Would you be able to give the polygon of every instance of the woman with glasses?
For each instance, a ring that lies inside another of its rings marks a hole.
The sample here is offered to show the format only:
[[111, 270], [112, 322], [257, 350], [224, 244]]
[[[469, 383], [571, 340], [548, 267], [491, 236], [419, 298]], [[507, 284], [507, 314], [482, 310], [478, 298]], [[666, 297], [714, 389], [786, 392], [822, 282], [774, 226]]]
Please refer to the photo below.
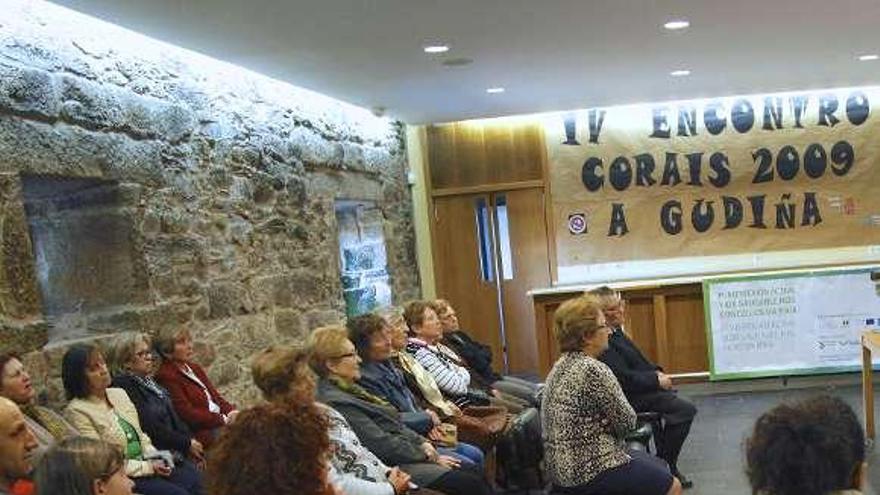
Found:
[[681, 485], [663, 461], [643, 452], [627, 451], [624, 445], [625, 435], [636, 426], [636, 413], [630, 405], [613, 373], [598, 357], [607, 349], [610, 332], [597, 299], [592, 296], [583, 296], [565, 302], [555, 311], [554, 334], [561, 353], [548, 376], [542, 402], [542, 421], [546, 469], [555, 487], [554, 493], [583, 495], [602, 493], [624, 493], [634, 495], [677, 495], [681, 493]]
[[375, 396], [358, 385], [357, 381], [360, 377], [360, 358], [344, 327], [331, 326], [314, 329], [307, 342], [310, 355], [310, 364], [319, 377], [317, 396], [318, 400], [338, 411], [348, 422], [364, 446], [388, 466], [397, 466], [410, 475], [416, 484], [448, 494], [488, 495], [493, 492], [476, 469], [460, 467], [460, 461], [452, 457], [439, 454], [430, 441], [404, 425], [397, 410], [390, 406], [378, 404]]
[[172, 451], [178, 461], [183, 462], [187, 457], [200, 466], [204, 463], [204, 447], [192, 434], [187, 426], [174, 410], [169, 393], [154, 380], [155, 363], [150, 340], [146, 334], [135, 332], [126, 332], [116, 336], [108, 343], [107, 350], [108, 362], [112, 376], [112, 386], [124, 389], [136, 408], [143, 428], [150, 437], [157, 448]]
[[65, 410], [65, 416], [81, 435], [105, 441], [119, 447], [124, 453], [126, 474], [134, 480], [136, 492], [143, 495], [201, 495], [201, 477], [191, 464], [173, 466], [163, 459], [150, 438], [141, 427], [138, 412], [124, 390], [110, 387], [111, 379], [103, 354], [96, 346], [89, 344], [75, 344], [68, 349], [62, 360], [62, 381], [69, 402]]

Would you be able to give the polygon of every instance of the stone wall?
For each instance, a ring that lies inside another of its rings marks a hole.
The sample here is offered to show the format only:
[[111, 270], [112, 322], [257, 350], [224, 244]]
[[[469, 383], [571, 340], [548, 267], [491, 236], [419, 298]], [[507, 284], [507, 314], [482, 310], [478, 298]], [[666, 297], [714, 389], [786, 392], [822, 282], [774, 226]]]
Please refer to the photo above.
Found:
[[[58, 359], [71, 338], [95, 339], [123, 330], [154, 331], [164, 326], [188, 325], [195, 337], [198, 360], [208, 367], [212, 379], [232, 400], [247, 404], [256, 398], [248, 371], [249, 357], [269, 343], [299, 341], [311, 327], [341, 320], [344, 314], [334, 202], [344, 199], [373, 201], [382, 213], [391, 285], [396, 304], [420, 295], [402, 125], [374, 117], [366, 111], [186, 51], [170, 47], [40, 1], [9, 0], [0, 17], [0, 345], [23, 352], [36, 381], [45, 386], [49, 402], [58, 401]], [[51, 208], [40, 206], [40, 194], [52, 194], [59, 179], [97, 181], [112, 189], [110, 221], [94, 224], [95, 214], [87, 212], [71, 216], [90, 220], [48, 232], [60, 210], [76, 201], [57, 195]], [[85, 295], [62, 284], [45, 285], [47, 267], [62, 266], [65, 259], [76, 264], [72, 281], [94, 278], [95, 290]], [[116, 249], [130, 252], [93, 256], [95, 229]], [[72, 251], [59, 248], [54, 257], [36, 256], [59, 239], [79, 245]]]

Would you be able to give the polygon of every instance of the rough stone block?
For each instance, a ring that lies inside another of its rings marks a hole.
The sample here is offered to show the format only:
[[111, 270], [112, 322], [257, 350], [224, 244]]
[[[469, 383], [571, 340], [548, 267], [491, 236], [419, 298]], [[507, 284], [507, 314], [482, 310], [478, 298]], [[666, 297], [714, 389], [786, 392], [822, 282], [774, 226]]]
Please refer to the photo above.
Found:
[[21, 353], [25, 353], [37, 350], [42, 348], [48, 343], [49, 335], [49, 325], [44, 321], [22, 322], [0, 321], [0, 340], [3, 344], [2, 349], [7, 352], [11, 351]]
[[300, 342], [304, 341], [308, 334], [308, 329], [303, 326], [303, 320], [299, 311], [288, 309], [276, 310], [274, 315], [275, 319], [275, 325], [276, 331], [283, 341], [296, 342]]
[[60, 93], [53, 77], [49, 73], [34, 69], [14, 67], [0, 64], [0, 108], [12, 113], [20, 113], [38, 116], [45, 119], [56, 119], [60, 109]]
[[210, 306], [210, 318], [214, 319], [250, 313], [253, 307], [253, 303], [249, 295], [241, 284], [234, 282], [216, 282], [209, 285], [207, 291], [208, 299]]

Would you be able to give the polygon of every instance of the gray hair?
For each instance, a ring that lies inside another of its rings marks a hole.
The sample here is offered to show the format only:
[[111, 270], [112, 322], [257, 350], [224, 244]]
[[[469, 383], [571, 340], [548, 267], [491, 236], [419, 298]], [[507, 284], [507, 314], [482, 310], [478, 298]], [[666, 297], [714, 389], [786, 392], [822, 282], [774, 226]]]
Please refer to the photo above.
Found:
[[116, 375], [123, 372], [127, 371], [126, 367], [128, 363], [132, 361], [135, 356], [135, 350], [138, 344], [142, 342], [150, 346], [150, 340], [149, 336], [140, 332], [131, 331], [118, 334], [108, 341], [104, 347], [107, 361], [109, 367], [112, 375]]

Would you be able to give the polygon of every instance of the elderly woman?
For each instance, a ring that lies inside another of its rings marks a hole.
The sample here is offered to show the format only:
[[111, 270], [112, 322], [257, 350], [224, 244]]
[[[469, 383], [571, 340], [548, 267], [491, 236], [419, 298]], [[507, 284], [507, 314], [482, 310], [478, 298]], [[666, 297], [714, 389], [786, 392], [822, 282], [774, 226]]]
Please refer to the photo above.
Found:
[[37, 488], [37, 495], [131, 495], [134, 484], [125, 472], [125, 459], [121, 449], [104, 441], [86, 437], [79, 436], [64, 439], [52, 447], [46, 454], [36, 468], [35, 477]]
[[318, 328], [309, 336], [310, 363], [320, 378], [318, 386], [318, 399], [337, 410], [349, 423], [364, 445], [387, 465], [399, 465], [409, 474], [417, 484], [449, 494], [465, 493], [478, 495], [492, 492], [476, 471], [459, 467], [459, 461], [454, 458], [439, 454], [430, 442], [404, 425], [395, 408], [375, 402], [376, 397], [355, 383], [360, 377], [360, 359], [352, 342], [348, 340], [345, 328], [337, 326]]
[[[416, 398], [408, 387], [403, 373], [392, 364], [390, 360], [392, 353], [390, 327], [383, 318], [375, 314], [366, 314], [348, 319], [347, 326], [349, 339], [353, 342], [363, 363], [361, 367], [361, 376], [357, 383], [382, 400], [377, 402], [393, 406], [400, 412], [402, 421], [409, 427], [442, 446], [444, 437], [442, 422], [437, 414], [429, 409], [421, 411], [416, 405]], [[474, 464], [481, 467], [485, 457], [478, 447], [462, 442], [458, 442], [454, 447], [445, 446], [437, 447], [438, 452], [455, 457], [465, 464]]]
[[110, 387], [111, 379], [103, 356], [97, 347], [89, 344], [75, 344], [67, 350], [62, 359], [62, 381], [69, 402], [65, 410], [65, 416], [82, 435], [106, 441], [117, 446], [124, 451], [126, 474], [134, 479], [136, 492], [145, 495], [196, 495], [201, 493], [200, 474], [189, 465], [172, 466], [160, 457], [150, 438], [142, 429], [137, 411], [124, 390]]
[[681, 484], [671, 474], [663, 461], [642, 452], [628, 452], [624, 447], [624, 437], [636, 424], [636, 415], [610, 369], [596, 358], [607, 348], [610, 331], [596, 299], [591, 296], [584, 296], [564, 302], [555, 312], [554, 331], [561, 355], [548, 375], [542, 406], [542, 421], [547, 472], [558, 493], [580, 494], [621, 493], [644, 495], [681, 494]]
[[135, 332], [124, 332], [114, 337], [107, 345], [107, 355], [112, 377], [112, 386], [123, 389], [136, 407], [143, 429], [150, 437], [157, 448], [174, 452], [176, 462], [188, 462], [187, 456], [200, 465], [204, 462], [204, 452], [202, 444], [194, 437], [187, 426], [174, 410], [169, 393], [154, 380], [152, 375], [155, 370], [153, 354], [147, 334]]
[[838, 397], [818, 396], [798, 403], [780, 405], [763, 414], [756, 422], [753, 433], [746, 443], [747, 474], [754, 494], [779, 495], [859, 495], [865, 484], [867, 469], [864, 432], [854, 411]]
[[513, 376], [497, 374], [492, 368], [492, 351], [490, 347], [473, 339], [464, 331], [460, 328], [456, 311], [446, 299], [437, 299], [429, 303], [434, 310], [440, 320], [443, 334], [442, 343], [456, 353], [467, 366], [473, 380], [480, 384], [481, 388], [491, 387], [493, 389], [534, 406], [538, 405], [538, 397], [541, 385]]
[[154, 346], [163, 360], [156, 374], [156, 380], [169, 392], [175, 410], [187, 424], [195, 437], [205, 448], [209, 447], [221, 428], [234, 420], [238, 412], [235, 406], [225, 400], [209, 379], [203, 368], [192, 361], [194, 355], [191, 335], [186, 328], [167, 328], [160, 331], [155, 339]]
[[328, 478], [327, 459], [330, 449], [326, 423], [321, 412], [312, 404], [302, 404], [292, 407], [286, 404], [264, 404], [242, 412], [239, 418], [222, 433], [211, 449], [208, 459], [207, 475], [209, 492], [213, 495], [293, 495], [338, 495]]
[[30, 376], [18, 356], [10, 353], [2, 353], [0, 357], [0, 396], [5, 397], [16, 403], [24, 415], [26, 423], [36, 438], [39, 446], [35, 455], [35, 461], [57, 441], [70, 436], [78, 435], [77, 430], [55, 411], [36, 404], [36, 394]]
[[[256, 355], [252, 363], [252, 374], [254, 381], [266, 400], [291, 407], [315, 403], [324, 414], [329, 424], [329, 435], [332, 448], [330, 458], [331, 463], [330, 480], [346, 494], [369, 495], [394, 495], [406, 493], [410, 488], [410, 476], [398, 467], [389, 468], [362, 444], [348, 423], [339, 413], [328, 406], [314, 402], [315, 386], [314, 374], [308, 365], [308, 356], [304, 349], [294, 346], [273, 346]], [[420, 493], [431, 491], [424, 488]]]
[[433, 377], [444, 394], [459, 405], [485, 405], [492, 404], [506, 407], [510, 412], [518, 413], [528, 407], [528, 403], [517, 398], [503, 397], [490, 387], [481, 389], [477, 382], [472, 383], [472, 377], [463, 360], [451, 349], [442, 344], [443, 330], [441, 323], [433, 307], [427, 301], [412, 301], [404, 308], [404, 317], [411, 333], [406, 349]]
[[493, 406], [481, 407], [468, 406], [463, 410], [445, 397], [431, 374], [410, 354], [406, 352], [408, 327], [401, 314], [394, 312], [387, 312], [385, 316], [388, 326], [392, 352], [388, 362], [404, 375], [409, 388], [422, 404], [427, 406], [445, 420], [451, 420], [457, 425], [459, 438], [478, 446], [486, 452], [490, 451], [495, 445], [499, 436], [507, 426], [508, 416], [506, 408]]

